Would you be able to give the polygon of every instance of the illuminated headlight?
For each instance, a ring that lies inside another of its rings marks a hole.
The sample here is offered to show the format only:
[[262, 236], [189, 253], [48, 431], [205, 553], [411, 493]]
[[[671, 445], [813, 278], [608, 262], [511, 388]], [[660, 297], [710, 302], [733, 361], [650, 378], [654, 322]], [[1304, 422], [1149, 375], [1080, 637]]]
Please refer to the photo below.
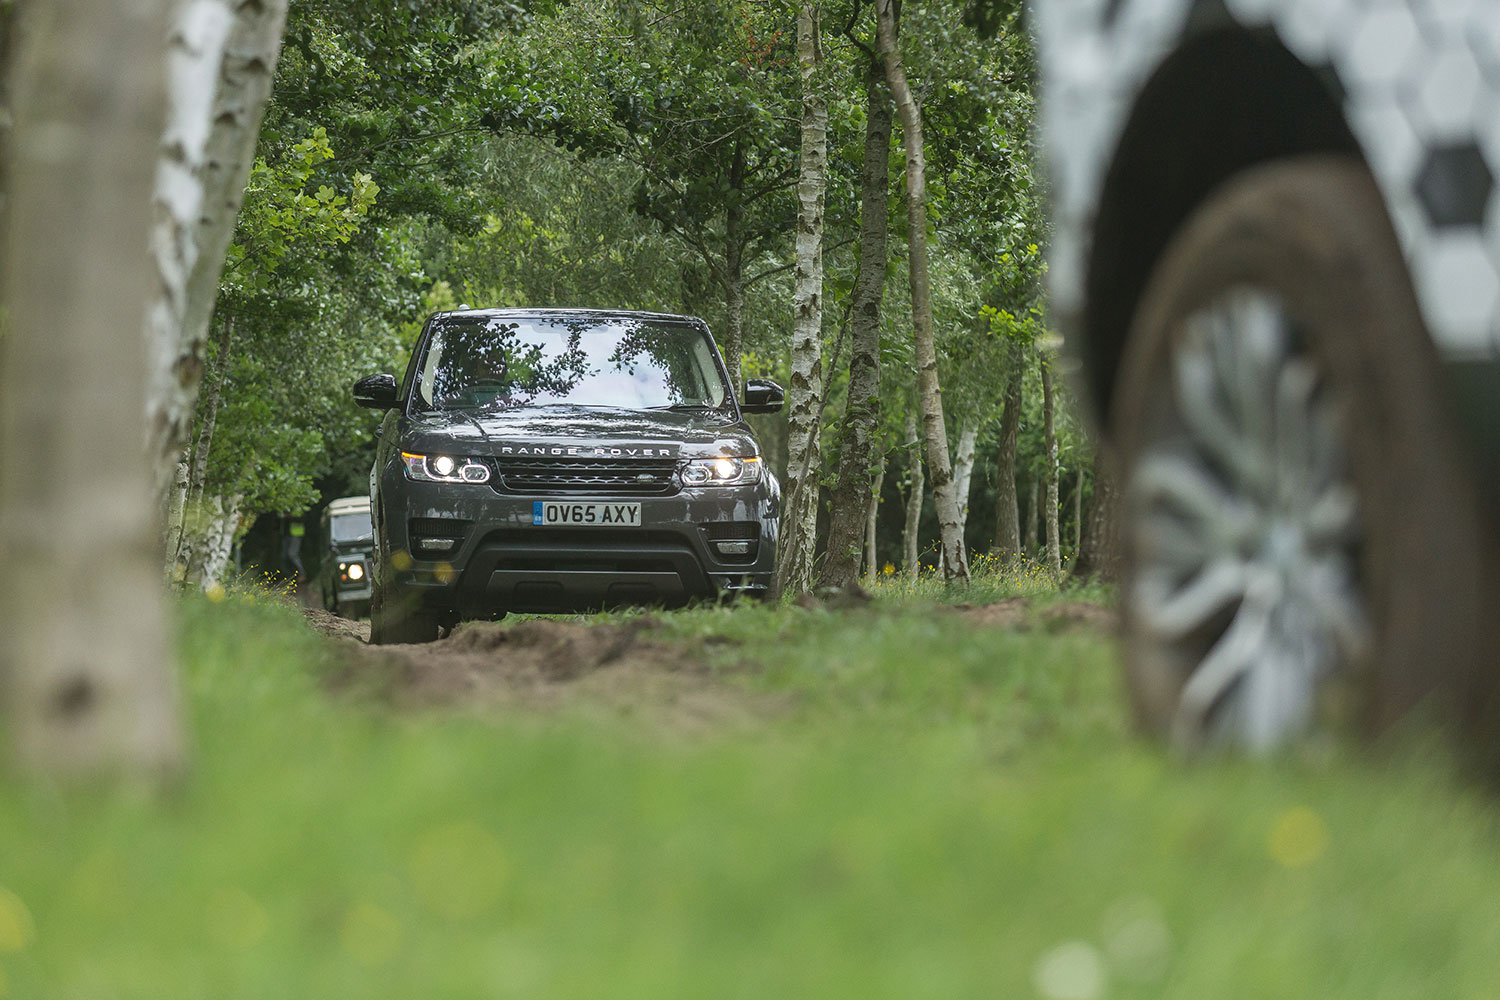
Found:
[[350, 581], [360, 581], [364, 576], [364, 568], [362, 564], [358, 563], [353, 563], [348, 566], [347, 574]]
[[458, 482], [482, 485], [490, 480], [490, 471], [487, 466], [470, 458], [457, 458], [446, 455], [422, 455], [402, 452], [401, 457], [409, 479], [426, 482]]
[[731, 457], [691, 460], [684, 465], [681, 473], [682, 483], [689, 486], [716, 485], [750, 485], [760, 481], [762, 462], [759, 456], [745, 458]]

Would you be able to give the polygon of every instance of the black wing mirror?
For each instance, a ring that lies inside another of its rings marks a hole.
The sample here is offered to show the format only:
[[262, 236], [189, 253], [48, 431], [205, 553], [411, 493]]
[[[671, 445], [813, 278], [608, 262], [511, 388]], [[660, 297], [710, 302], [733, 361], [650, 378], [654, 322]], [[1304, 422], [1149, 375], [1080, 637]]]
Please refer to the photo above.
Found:
[[376, 374], [359, 379], [353, 386], [353, 395], [356, 403], [360, 406], [373, 409], [390, 409], [399, 406], [398, 395], [399, 391], [397, 382], [394, 376], [389, 374]]
[[785, 396], [783, 389], [772, 380], [756, 378], [747, 379], [741, 411], [749, 413], [778, 413], [783, 407]]

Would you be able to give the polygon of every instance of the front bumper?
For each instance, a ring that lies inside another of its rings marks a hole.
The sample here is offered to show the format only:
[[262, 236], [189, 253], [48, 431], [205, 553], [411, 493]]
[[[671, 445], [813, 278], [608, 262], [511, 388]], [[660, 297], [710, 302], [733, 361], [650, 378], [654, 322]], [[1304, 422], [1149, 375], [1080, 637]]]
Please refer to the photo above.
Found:
[[[774, 496], [767, 486], [689, 488], [669, 497], [579, 497], [578, 502], [640, 503], [642, 523], [637, 527], [534, 526], [535, 497], [500, 495], [487, 486], [403, 482], [399, 486], [403, 502], [386, 508], [386, 530], [392, 582], [401, 599], [414, 600], [438, 616], [484, 618], [501, 611], [579, 611], [631, 604], [681, 605], [693, 599], [740, 593], [765, 594], [771, 590], [778, 522]], [[750, 542], [744, 555], [724, 555], [717, 542]], [[452, 548], [433, 548], [430, 539], [453, 539]]]

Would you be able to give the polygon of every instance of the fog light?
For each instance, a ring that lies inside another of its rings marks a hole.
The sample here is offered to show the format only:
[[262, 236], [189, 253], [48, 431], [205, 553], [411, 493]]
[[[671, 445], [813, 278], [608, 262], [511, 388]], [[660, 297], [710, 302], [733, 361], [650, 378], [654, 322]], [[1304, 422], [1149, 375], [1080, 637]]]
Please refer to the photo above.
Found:
[[445, 552], [450, 551], [459, 545], [461, 539], [445, 537], [421, 537], [416, 539], [416, 547], [424, 550]]
[[752, 542], [745, 540], [720, 540], [713, 543], [718, 552], [725, 556], [748, 556], [751, 551]]

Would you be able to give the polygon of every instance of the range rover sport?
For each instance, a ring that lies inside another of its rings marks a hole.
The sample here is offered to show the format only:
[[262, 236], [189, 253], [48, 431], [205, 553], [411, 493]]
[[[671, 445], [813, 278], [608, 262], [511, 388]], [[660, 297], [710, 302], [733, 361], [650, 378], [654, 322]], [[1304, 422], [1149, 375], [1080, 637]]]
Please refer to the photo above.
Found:
[[697, 318], [640, 312], [511, 309], [450, 311], [432, 316], [419, 337], [403, 380], [381, 373], [357, 381], [353, 393], [359, 405], [387, 411], [379, 426], [370, 490], [375, 536], [370, 638], [374, 643], [428, 642], [459, 619], [496, 618], [509, 611], [564, 612], [633, 604], [677, 605], [698, 597], [767, 592], [773, 575], [781, 493], [742, 414], [780, 410], [784, 393], [773, 381], [749, 379], [744, 401], [735, 400], [722, 359], [705, 324]]

